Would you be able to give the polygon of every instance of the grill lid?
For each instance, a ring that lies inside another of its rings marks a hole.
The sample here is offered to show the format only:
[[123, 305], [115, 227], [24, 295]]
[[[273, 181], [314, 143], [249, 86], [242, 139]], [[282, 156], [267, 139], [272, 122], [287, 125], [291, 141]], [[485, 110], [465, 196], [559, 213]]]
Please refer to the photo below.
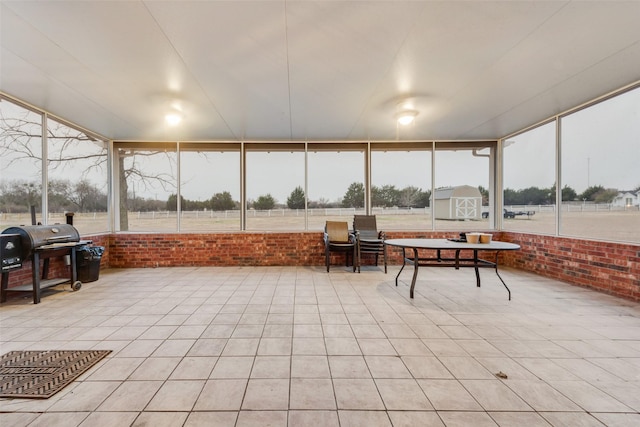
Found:
[[57, 243], [78, 242], [80, 238], [79, 232], [73, 226], [66, 224], [55, 224], [53, 225], [35, 225], [12, 227], [5, 229], [1, 234], [16, 234], [20, 235], [22, 244], [22, 258], [25, 259], [31, 255], [34, 249], [51, 244]]

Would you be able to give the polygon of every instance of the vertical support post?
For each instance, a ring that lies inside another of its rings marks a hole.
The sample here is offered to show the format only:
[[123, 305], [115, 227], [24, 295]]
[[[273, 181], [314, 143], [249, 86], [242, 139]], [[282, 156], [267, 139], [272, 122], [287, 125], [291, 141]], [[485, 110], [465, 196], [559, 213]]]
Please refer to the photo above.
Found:
[[240, 147], [240, 228], [242, 231], [246, 230], [246, 212], [247, 208], [246, 197], [246, 150], [245, 145], [243, 140]]

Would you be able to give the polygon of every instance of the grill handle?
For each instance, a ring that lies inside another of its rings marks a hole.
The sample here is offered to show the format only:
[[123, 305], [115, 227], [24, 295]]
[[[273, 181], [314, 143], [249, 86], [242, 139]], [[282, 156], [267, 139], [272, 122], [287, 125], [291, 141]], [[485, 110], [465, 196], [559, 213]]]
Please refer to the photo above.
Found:
[[68, 235], [64, 235], [66, 236], [55, 236], [49, 237], [43, 240], [49, 241], [62, 240], [66, 240], [64, 241], [71, 239], [72, 236]]

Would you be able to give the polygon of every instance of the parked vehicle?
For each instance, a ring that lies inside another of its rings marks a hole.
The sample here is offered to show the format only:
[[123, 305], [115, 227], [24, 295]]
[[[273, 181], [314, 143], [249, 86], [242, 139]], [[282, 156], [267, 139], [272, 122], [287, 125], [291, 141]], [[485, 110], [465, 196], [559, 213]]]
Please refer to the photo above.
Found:
[[[510, 211], [504, 208], [503, 213], [503, 217], [506, 218], [513, 219], [517, 217], [515, 216], [522, 216], [526, 215], [529, 218], [535, 214], [535, 211]], [[483, 212], [482, 214], [482, 218], [486, 218], [485, 219], [489, 217], [489, 212]]]

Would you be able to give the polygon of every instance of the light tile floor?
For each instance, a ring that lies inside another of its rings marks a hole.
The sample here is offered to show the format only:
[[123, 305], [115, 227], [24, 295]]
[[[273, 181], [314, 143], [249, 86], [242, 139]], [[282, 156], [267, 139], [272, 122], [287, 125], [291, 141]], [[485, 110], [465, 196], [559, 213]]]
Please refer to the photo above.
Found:
[[[482, 270], [483, 287], [477, 289], [471, 270], [421, 269], [414, 301], [407, 297], [411, 272], [403, 272], [399, 287], [394, 286], [395, 266], [386, 275], [376, 267], [363, 268], [361, 275], [337, 266], [328, 275], [322, 267], [200, 268], [130, 269], [102, 271], [98, 282], [86, 283], [78, 293], [61, 286], [44, 296], [40, 305], [32, 305], [30, 296], [14, 297], [0, 308], [0, 353], [16, 350], [111, 349], [113, 353], [58, 394], [48, 400], [0, 399], [0, 425], [5, 426], [312, 426], [589, 426], [640, 426], [640, 305], [517, 270], [502, 271], [514, 297], [508, 302], [505, 289], [490, 270]], [[495, 376], [499, 371], [507, 375], [506, 379]]]

